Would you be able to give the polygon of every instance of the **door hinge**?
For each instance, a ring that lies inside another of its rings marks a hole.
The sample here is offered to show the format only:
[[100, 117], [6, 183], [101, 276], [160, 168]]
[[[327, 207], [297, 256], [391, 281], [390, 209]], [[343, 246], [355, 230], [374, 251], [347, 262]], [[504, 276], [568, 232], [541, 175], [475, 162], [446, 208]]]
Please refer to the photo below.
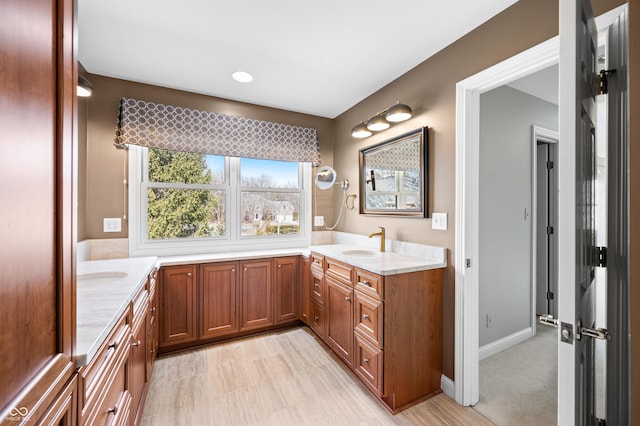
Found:
[[547, 226], [546, 233], [547, 231], [547, 235], [552, 235], [554, 232], [554, 228], [551, 226]]
[[604, 94], [608, 94], [608, 75], [616, 72], [615, 68], [611, 70], [601, 70], [597, 77], [597, 84], [596, 93], [597, 95]]
[[466, 260], [465, 264], [466, 268], [470, 268], [471, 266], [471, 259], [466, 259]]
[[596, 247], [596, 259], [595, 266], [602, 267], [607, 267], [607, 248], [603, 246], [604, 247]]
[[554, 162], [552, 161], [547, 161], [546, 168], [549, 170], [554, 168]]
[[547, 294], [547, 299], [549, 300], [553, 300], [554, 298], [554, 293], [550, 291], [548, 291]]

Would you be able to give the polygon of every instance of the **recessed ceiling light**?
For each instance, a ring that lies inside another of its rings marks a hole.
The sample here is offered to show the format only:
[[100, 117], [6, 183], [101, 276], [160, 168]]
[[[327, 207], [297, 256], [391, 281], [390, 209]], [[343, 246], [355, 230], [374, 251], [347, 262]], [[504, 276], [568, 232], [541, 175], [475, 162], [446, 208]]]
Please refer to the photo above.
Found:
[[253, 80], [253, 76], [250, 74], [246, 72], [242, 71], [237, 71], [232, 74], [232, 76], [235, 80], [239, 82], [246, 83], [250, 82]]

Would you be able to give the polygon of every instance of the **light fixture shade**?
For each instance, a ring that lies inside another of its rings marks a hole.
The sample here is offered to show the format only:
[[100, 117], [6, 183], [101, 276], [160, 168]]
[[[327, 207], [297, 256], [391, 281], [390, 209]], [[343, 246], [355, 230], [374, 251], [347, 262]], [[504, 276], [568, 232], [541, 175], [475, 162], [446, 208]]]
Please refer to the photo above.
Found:
[[90, 97], [93, 91], [93, 87], [89, 80], [84, 77], [85, 76], [79, 75], [78, 74], [77, 95], [80, 97]]
[[372, 135], [372, 133], [367, 127], [364, 123], [360, 123], [354, 127], [351, 132], [352, 137], [359, 138], [364, 138], [368, 137]]
[[411, 108], [406, 104], [402, 104], [398, 102], [398, 103], [389, 108], [386, 113], [386, 120], [392, 122], [399, 122], [407, 120], [411, 117], [413, 112]]
[[386, 120], [382, 114], [380, 114], [370, 118], [367, 122], [366, 127], [371, 131], [379, 131], [384, 130], [390, 127], [390, 124]]

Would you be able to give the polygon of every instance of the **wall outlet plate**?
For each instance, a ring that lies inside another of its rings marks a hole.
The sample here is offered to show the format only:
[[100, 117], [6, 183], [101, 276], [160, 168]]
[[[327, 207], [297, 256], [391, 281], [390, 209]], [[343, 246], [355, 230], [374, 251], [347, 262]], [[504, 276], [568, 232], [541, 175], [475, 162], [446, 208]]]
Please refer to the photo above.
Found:
[[323, 226], [324, 224], [324, 216], [314, 216], [314, 226]]
[[103, 221], [103, 232], [107, 233], [110, 232], [121, 232], [121, 218], [104, 218]]
[[448, 224], [447, 213], [432, 213], [432, 229], [437, 230], [447, 230], [448, 228]]

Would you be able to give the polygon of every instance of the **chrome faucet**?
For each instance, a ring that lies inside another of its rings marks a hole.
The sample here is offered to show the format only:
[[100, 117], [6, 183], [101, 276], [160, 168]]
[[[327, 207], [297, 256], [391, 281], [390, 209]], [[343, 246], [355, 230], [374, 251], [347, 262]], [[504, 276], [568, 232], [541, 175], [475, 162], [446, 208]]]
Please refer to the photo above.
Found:
[[380, 236], [380, 252], [385, 252], [385, 228], [383, 227], [378, 227], [381, 231], [377, 233], [373, 233], [369, 235], [369, 239], [375, 236]]

